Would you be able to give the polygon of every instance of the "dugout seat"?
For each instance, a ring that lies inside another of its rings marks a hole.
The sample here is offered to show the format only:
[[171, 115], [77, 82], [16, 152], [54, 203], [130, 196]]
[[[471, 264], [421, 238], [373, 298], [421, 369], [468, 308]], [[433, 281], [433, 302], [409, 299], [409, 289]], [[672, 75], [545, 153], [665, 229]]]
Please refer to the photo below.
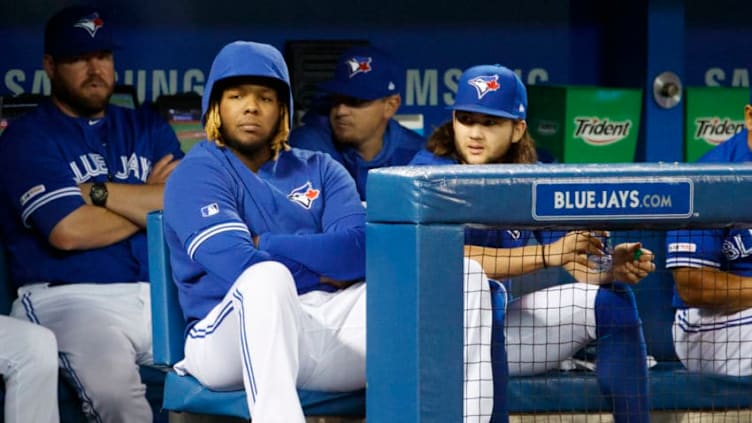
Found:
[[[148, 214], [147, 223], [153, 330], [153, 352], [155, 364], [169, 368], [183, 357], [185, 321], [178, 302], [177, 288], [172, 279], [168, 250], [163, 231], [163, 215], [160, 210]], [[213, 391], [203, 386], [192, 376], [179, 376], [173, 371], [168, 371], [164, 388], [164, 409], [176, 412], [238, 417], [248, 420], [250, 416], [244, 391]], [[365, 390], [340, 393], [329, 393], [299, 390], [299, 396], [306, 415], [337, 416], [347, 416], [360, 417], [365, 416]]]

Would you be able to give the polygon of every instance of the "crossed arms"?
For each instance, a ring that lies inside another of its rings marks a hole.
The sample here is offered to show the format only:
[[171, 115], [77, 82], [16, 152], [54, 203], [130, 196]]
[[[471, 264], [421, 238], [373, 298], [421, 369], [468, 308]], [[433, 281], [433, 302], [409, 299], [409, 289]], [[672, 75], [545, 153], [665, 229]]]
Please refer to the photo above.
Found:
[[145, 184], [140, 185], [107, 182], [109, 194], [105, 208], [92, 205], [89, 195], [92, 183], [84, 183], [79, 185], [85, 204], [67, 215], [56, 224], [50, 234], [49, 243], [56, 248], [67, 251], [89, 249], [107, 246], [127, 238], [144, 228], [146, 224], [146, 214], [151, 211], [162, 208], [164, 183], [179, 161], [174, 159], [173, 154], [168, 154], [158, 161], [152, 168]]

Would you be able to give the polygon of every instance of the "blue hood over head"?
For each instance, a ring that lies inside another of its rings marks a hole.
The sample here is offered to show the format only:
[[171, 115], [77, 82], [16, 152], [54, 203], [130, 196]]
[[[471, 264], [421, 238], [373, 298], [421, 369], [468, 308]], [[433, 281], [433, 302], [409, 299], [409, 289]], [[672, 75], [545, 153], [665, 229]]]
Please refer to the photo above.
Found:
[[288, 69], [280, 51], [271, 45], [247, 41], [235, 41], [223, 47], [214, 59], [204, 91], [202, 99], [202, 123], [205, 123], [205, 118], [211, 101], [213, 89], [217, 82], [227, 78], [240, 77], [263, 77], [275, 79], [284, 83], [289, 96], [287, 102], [290, 119], [290, 127], [292, 127], [293, 103], [291, 87]]

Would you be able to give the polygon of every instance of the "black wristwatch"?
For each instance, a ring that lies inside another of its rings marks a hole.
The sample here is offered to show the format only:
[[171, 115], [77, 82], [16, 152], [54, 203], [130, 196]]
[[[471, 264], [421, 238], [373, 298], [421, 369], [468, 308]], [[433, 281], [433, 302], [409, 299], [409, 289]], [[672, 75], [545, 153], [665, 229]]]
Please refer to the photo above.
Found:
[[92, 184], [89, 194], [91, 201], [93, 205], [101, 207], [105, 207], [108, 196], [108, 191], [105, 183], [96, 182]]

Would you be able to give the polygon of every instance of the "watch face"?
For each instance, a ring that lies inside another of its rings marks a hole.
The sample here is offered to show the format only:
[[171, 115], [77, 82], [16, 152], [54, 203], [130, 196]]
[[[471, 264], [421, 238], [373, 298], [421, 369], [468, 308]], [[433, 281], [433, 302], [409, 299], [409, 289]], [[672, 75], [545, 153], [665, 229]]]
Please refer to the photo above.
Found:
[[105, 184], [100, 183], [96, 183], [92, 185], [90, 192], [90, 198], [93, 204], [97, 206], [103, 207], [106, 203], [106, 202], [108, 196], [108, 192]]

